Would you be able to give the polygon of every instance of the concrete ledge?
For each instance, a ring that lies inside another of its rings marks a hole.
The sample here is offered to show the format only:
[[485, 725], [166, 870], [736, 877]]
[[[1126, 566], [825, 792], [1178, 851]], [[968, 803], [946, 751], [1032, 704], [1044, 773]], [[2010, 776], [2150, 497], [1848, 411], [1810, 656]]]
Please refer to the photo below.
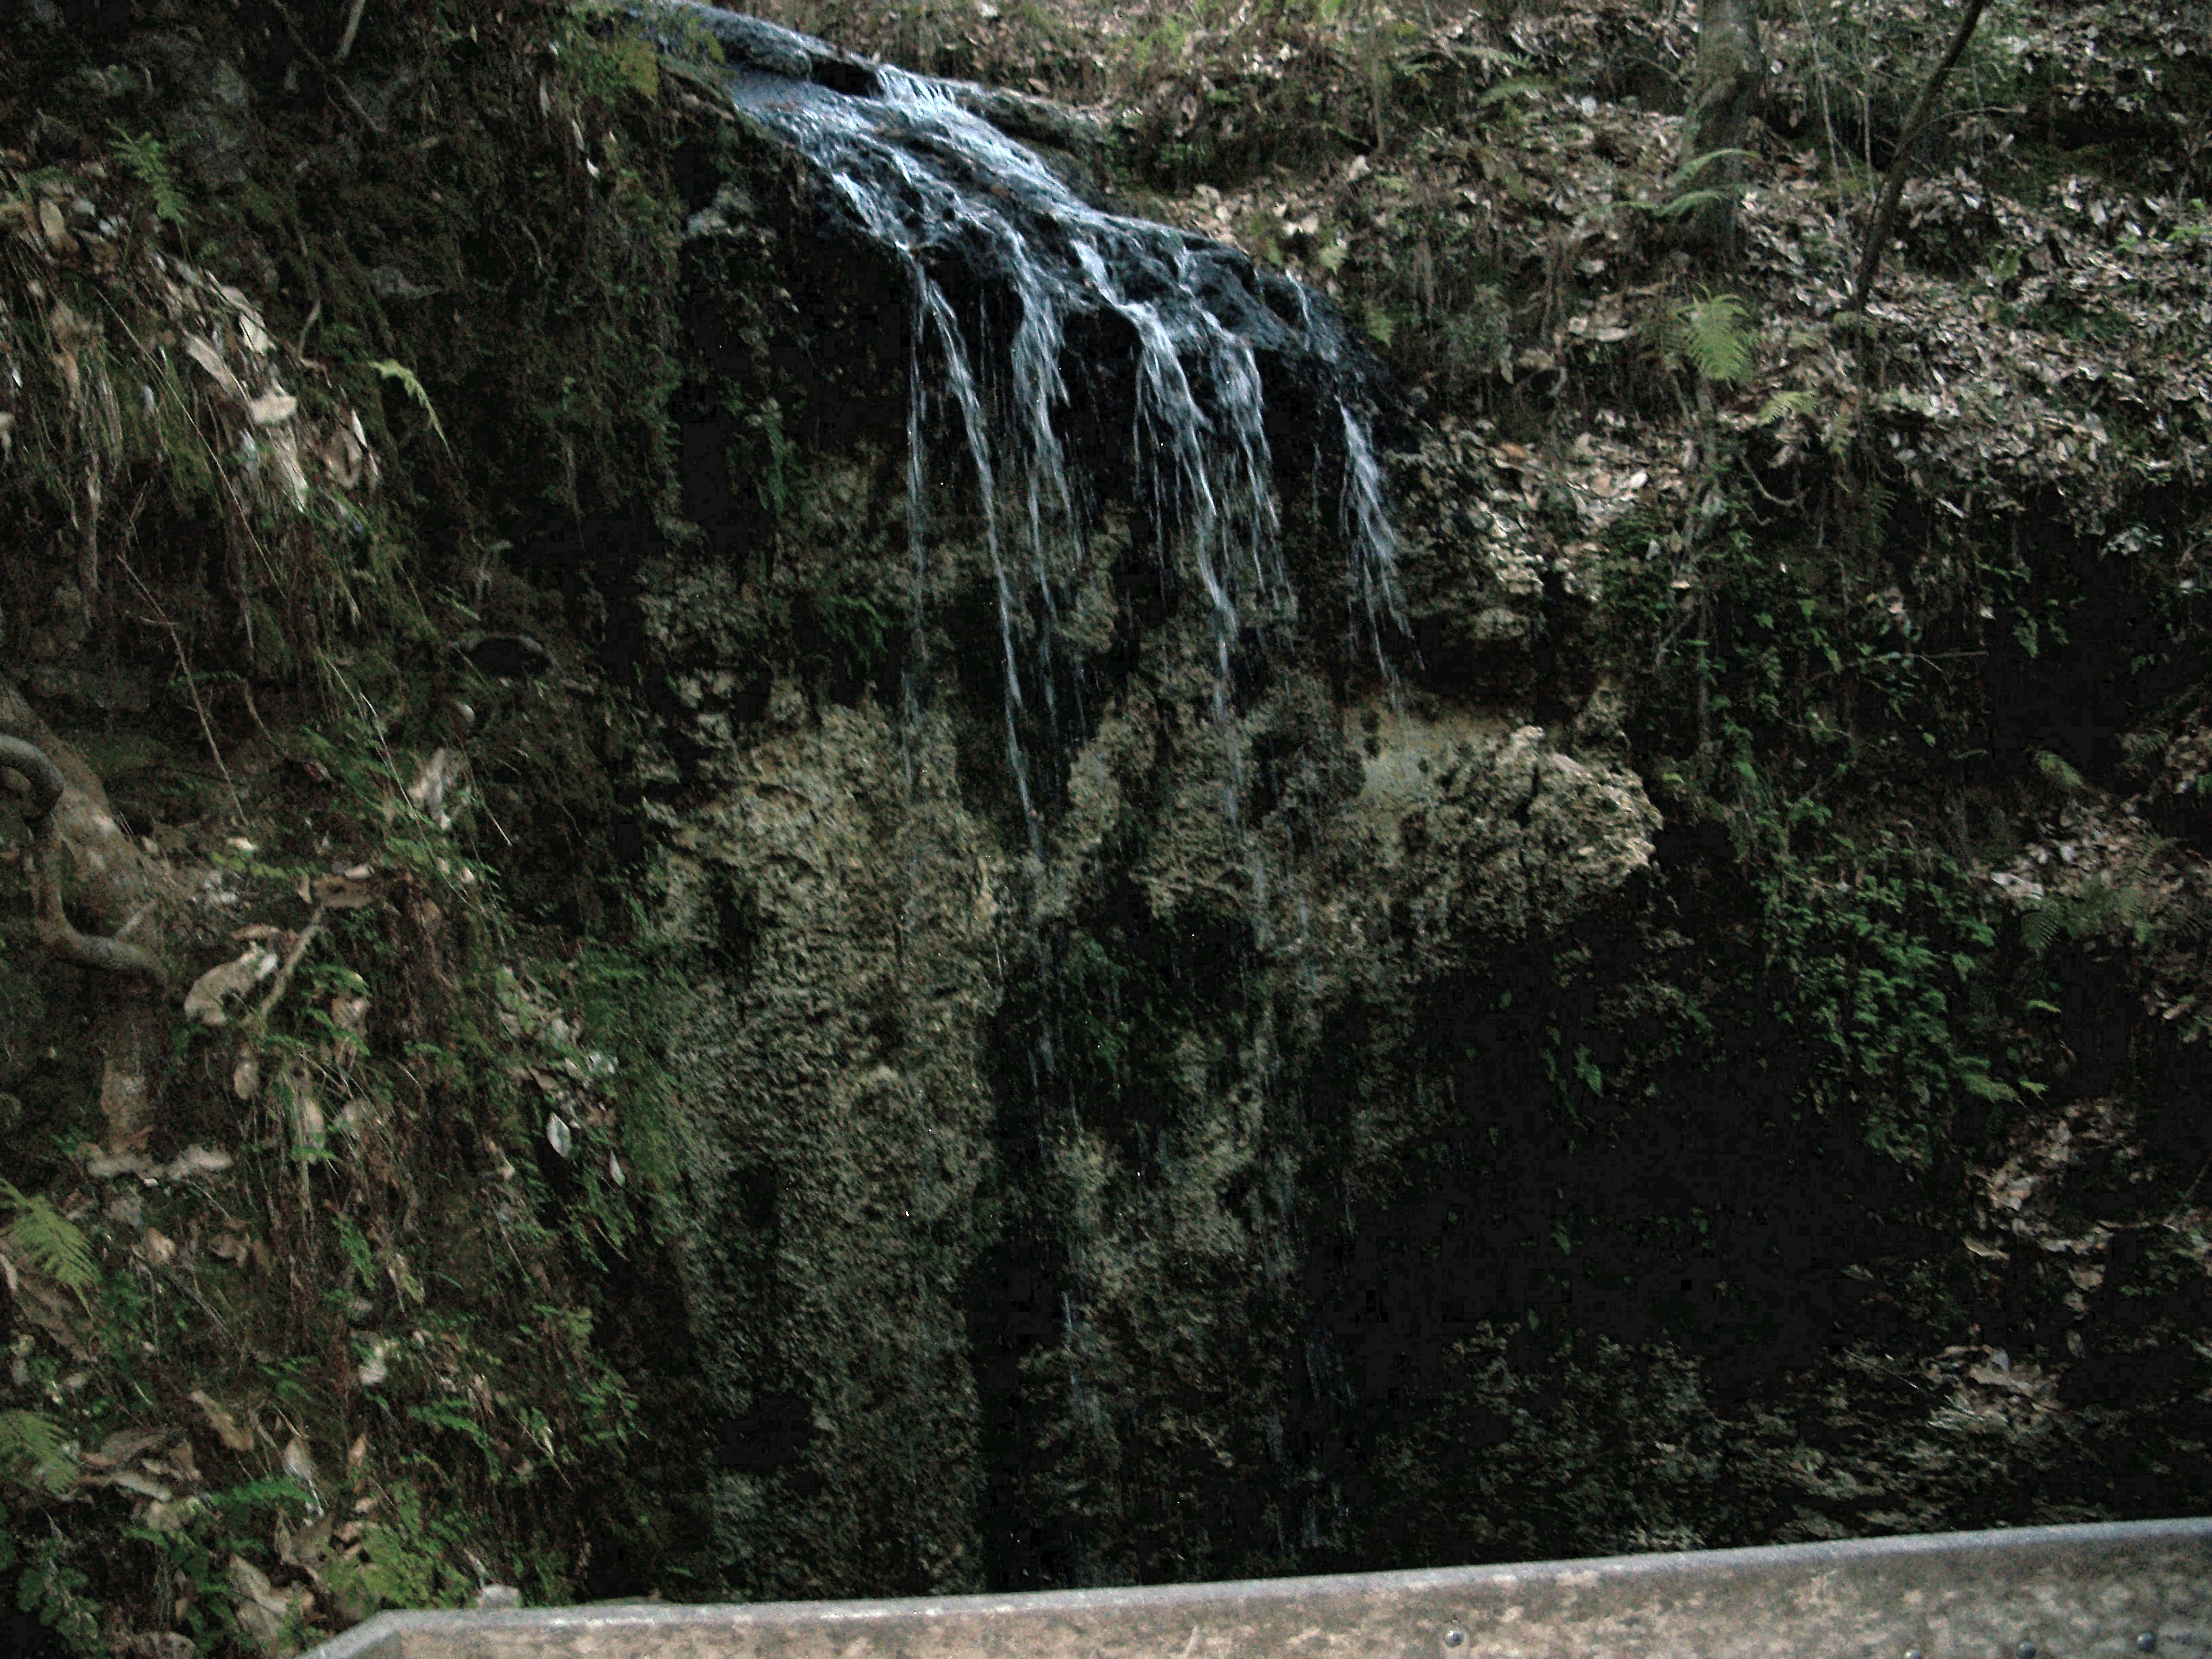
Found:
[[1002, 1595], [693, 1606], [646, 1602], [566, 1608], [382, 1613], [313, 1650], [307, 1659], [1200, 1659], [1200, 1656], [1338, 1655], [1368, 1659], [2134, 1659], [2145, 1652], [2198, 1659], [2212, 1648], [2212, 1516], [2166, 1521], [2021, 1528], [1548, 1563]]

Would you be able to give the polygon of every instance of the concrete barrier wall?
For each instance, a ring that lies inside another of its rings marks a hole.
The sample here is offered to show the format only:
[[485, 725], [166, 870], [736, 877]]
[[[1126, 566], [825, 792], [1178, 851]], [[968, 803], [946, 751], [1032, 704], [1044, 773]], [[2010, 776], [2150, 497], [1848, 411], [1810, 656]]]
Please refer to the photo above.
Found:
[[549, 1609], [383, 1613], [314, 1650], [308, 1659], [1200, 1659], [1204, 1656], [1357, 1656], [1364, 1659], [2097, 1659], [2149, 1653], [2196, 1659], [2212, 1651], [2212, 1517], [2026, 1528], [1575, 1561], [1037, 1594], [850, 1601], [684, 1606], [644, 1602]]

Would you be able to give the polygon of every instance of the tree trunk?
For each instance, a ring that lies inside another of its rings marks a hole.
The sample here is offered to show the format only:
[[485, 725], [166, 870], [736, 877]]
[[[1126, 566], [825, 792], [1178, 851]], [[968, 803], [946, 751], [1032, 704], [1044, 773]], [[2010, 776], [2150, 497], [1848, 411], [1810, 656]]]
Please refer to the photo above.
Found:
[[1974, 33], [1985, 0], [1969, 0], [1946, 53], [1931, 71], [1904, 126], [1861, 257], [1849, 309], [1863, 313], [1893, 226], [1912, 156], [1930, 124], [1943, 87]]
[[[1764, 90], [1766, 66], [1754, 0], [1702, 0], [1686, 161], [1716, 152], [1743, 148]], [[1701, 205], [1691, 216], [1688, 231], [1692, 244], [1732, 258], [1735, 250], [1736, 198], [1746, 177], [1741, 157], [1723, 156], [1684, 181], [1689, 190], [1719, 190], [1723, 199]]]

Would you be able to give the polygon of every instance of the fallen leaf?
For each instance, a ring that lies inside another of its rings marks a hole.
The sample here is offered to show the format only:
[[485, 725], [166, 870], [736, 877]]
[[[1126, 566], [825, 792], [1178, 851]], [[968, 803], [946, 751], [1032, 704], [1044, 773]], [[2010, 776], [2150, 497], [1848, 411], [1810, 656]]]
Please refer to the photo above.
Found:
[[171, 1532], [184, 1529], [204, 1506], [201, 1498], [188, 1496], [173, 1502], [156, 1501], [149, 1504], [142, 1523], [155, 1532]]
[[0, 1262], [6, 1262], [11, 1292], [19, 1310], [51, 1335], [76, 1358], [88, 1362], [94, 1357], [86, 1337], [76, 1329], [70, 1311], [70, 1304], [57, 1285], [28, 1270], [27, 1267], [0, 1255]]
[[357, 1367], [357, 1377], [360, 1386], [364, 1389], [373, 1388], [384, 1382], [389, 1374], [386, 1357], [390, 1346], [389, 1340], [380, 1339], [373, 1344], [371, 1354]]
[[329, 1542], [333, 1531], [334, 1517], [325, 1514], [295, 1530], [288, 1526], [281, 1516], [276, 1522], [272, 1537], [280, 1562], [313, 1572], [327, 1558]]
[[252, 400], [247, 404], [248, 413], [257, 425], [273, 425], [289, 418], [297, 408], [297, 398], [281, 392], [272, 392]]
[[107, 1436], [98, 1451], [88, 1455], [83, 1460], [83, 1468], [97, 1472], [120, 1467], [160, 1444], [176, 1431], [172, 1429], [134, 1429], [118, 1431]]
[[39, 204], [39, 216], [40, 226], [53, 250], [63, 254], [70, 251], [76, 246], [75, 240], [67, 230], [64, 217], [58, 204], [49, 198]]
[[87, 1143], [82, 1152], [86, 1173], [95, 1179], [106, 1179], [125, 1175], [144, 1175], [149, 1171], [150, 1164], [142, 1154], [133, 1152], [112, 1153]]
[[314, 878], [311, 901], [332, 909], [343, 910], [362, 908], [380, 897], [381, 889], [378, 884], [348, 875], [331, 875]]
[[181, 1179], [194, 1174], [218, 1173], [230, 1168], [234, 1159], [228, 1153], [204, 1147], [195, 1143], [184, 1149], [161, 1172], [170, 1179]]
[[230, 369], [224, 363], [212, 342], [201, 335], [186, 335], [184, 338], [184, 347], [187, 354], [208, 373], [223, 390], [242, 401], [245, 398], [243, 389]]
[[441, 811], [447, 791], [461, 768], [461, 757], [455, 751], [441, 747], [432, 754], [407, 790], [408, 801], [418, 811], [447, 827]]
[[296, 1077], [291, 1080], [292, 1109], [301, 1143], [311, 1146], [319, 1142], [325, 1133], [325, 1120], [317, 1095], [311, 1083], [303, 1077]]
[[273, 1650], [277, 1644], [281, 1633], [281, 1628], [276, 1615], [255, 1601], [247, 1600], [240, 1601], [235, 1609], [236, 1620], [240, 1631], [261, 1648]]
[[258, 943], [234, 960], [210, 969], [194, 982], [183, 1003], [185, 1016], [211, 1026], [228, 1024], [228, 1016], [222, 1006], [226, 998], [240, 994], [275, 972], [280, 963], [277, 955]]
[[295, 1434], [288, 1442], [282, 1455], [283, 1466], [288, 1476], [313, 1491], [318, 1486], [317, 1471], [310, 1453], [303, 1439]]
[[94, 1477], [86, 1484], [108, 1486], [122, 1489], [161, 1503], [171, 1502], [173, 1495], [170, 1489], [147, 1477], [127, 1469], [118, 1471], [110, 1475]]
[[180, 1437], [174, 1446], [169, 1448], [161, 1458], [147, 1460], [143, 1466], [157, 1473], [166, 1474], [186, 1486], [204, 1485], [203, 1478], [197, 1467], [196, 1455], [189, 1437]]
[[228, 1450], [241, 1452], [251, 1449], [254, 1441], [251, 1431], [240, 1426], [236, 1419], [211, 1398], [204, 1390], [194, 1390], [187, 1396], [195, 1403], [199, 1405], [210, 1426]]

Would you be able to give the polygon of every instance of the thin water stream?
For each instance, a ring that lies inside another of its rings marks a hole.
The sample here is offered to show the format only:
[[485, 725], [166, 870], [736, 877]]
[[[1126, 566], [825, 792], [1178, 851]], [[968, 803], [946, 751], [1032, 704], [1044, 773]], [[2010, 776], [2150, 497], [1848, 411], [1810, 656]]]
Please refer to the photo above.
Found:
[[[816, 167], [852, 228], [896, 258], [911, 285], [915, 325], [909, 380], [908, 482], [917, 664], [923, 664], [922, 602], [928, 559], [926, 450], [933, 404], [957, 416], [975, 483], [996, 593], [1004, 667], [1006, 751], [1035, 852], [1039, 832], [1020, 733], [1026, 713], [1060, 732], [1060, 620], [1084, 563], [1087, 526], [1063, 441], [1071, 321], [1116, 319], [1130, 343], [1134, 414], [1128, 438], [1140, 498], [1150, 504], [1160, 556], [1202, 592], [1212, 617], [1217, 713], [1227, 710], [1232, 653], [1248, 629], [1278, 636], [1297, 623], [1296, 599], [1285, 564], [1263, 391], [1263, 360], [1294, 365], [1322, 410], [1334, 404], [1343, 436], [1342, 522], [1351, 634], [1386, 673], [1385, 633], [1403, 626], [1389, 520], [1352, 346], [1328, 302], [1223, 245], [1166, 226], [1103, 211], [1080, 199], [1033, 153], [960, 105], [955, 84], [880, 64], [860, 73], [823, 43], [726, 12], [669, 6], [710, 29], [745, 61], [726, 76], [738, 112]], [[1003, 341], [970, 337], [955, 292], [981, 287], [1013, 321]], [[802, 79], [810, 63], [836, 58], [842, 73]], [[1071, 661], [1068, 684], [1081, 696], [1080, 673]], [[989, 395], [999, 372], [1006, 392]]]

